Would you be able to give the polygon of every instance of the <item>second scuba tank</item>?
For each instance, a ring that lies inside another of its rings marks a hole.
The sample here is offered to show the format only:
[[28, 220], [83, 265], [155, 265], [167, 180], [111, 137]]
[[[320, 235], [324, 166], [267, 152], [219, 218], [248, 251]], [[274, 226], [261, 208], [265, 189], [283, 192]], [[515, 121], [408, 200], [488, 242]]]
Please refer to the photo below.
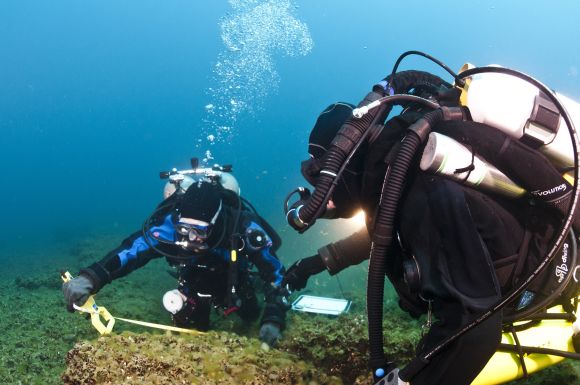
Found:
[[[570, 167], [574, 165], [572, 144], [567, 127], [563, 118], [554, 104], [532, 84], [513, 76], [496, 73], [482, 73], [474, 76], [469, 80], [465, 95], [462, 96], [462, 101], [468, 108], [474, 121], [492, 126], [515, 138], [520, 139], [525, 143], [537, 148], [549, 158], [555, 166]], [[560, 94], [556, 93], [557, 98], [567, 110], [575, 124], [580, 125], [580, 104]]]
[[179, 189], [183, 193], [194, 183], [202, 179], [217, 181], [223, 188], [232, 192], [239, 196], [240, 194], [240, 188], [237, 179], [232, 175], [230, 171], [225, 171], [219, 170], [219, 166], [214, 166], [214, 168], [197, 168], [186, 170], [178, 170], [174, 168], [170, 171], [161, 172], [161, 178], [170, 180], [164, 185], [163, 196], [165, 200]]
[[424, 171], [428, 171], [437, 174], [441, 174], [458, 182], [488, 191], [498, 193], [510, 197], [518, 197], [524, 194], [525, 190], [518, 185], [492, 165], [487, 163], [463, 145], [453, 139], [439, 133], [431, 132], [425, 147], [420, 163], [420, 168]]

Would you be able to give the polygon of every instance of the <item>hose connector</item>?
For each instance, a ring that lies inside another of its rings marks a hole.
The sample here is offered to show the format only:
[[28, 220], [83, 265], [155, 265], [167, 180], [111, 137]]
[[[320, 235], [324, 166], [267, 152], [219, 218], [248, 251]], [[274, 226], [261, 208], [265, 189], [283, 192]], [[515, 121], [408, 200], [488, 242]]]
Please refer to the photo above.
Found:
[[309, 226], [309, 224], [303, 221], [300, 217], [300, 209], [305, 206], [301, 203], [298, 207], [293, 207], [288, 211], [286, 216], [287, 222], [292, 228], [300, 232], [305, 231]]
[[366, 105], [354, 109], [352, 113], [355, 118], [359, 119], [363, 117], [365, 115], [372, 109], [377, 107], [381, 104], [381, 100], [380, 99], [372, 102]]

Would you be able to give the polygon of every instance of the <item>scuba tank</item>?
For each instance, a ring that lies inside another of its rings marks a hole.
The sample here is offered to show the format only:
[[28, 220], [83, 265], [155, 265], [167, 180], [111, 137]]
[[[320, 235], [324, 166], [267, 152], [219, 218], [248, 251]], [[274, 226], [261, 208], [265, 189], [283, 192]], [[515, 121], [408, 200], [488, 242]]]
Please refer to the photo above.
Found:
[[190, 158], [191, 169], [180, 170], [173, 168], [169, 171], [164, 171], [160, 172], [160, 179], [169, 179], [164, 188], [163, 195], [165, 200], [177, 191], [180, 193], [184, 193], [190, 185], [199, 180], [208, 180], [220, 184], [223, 188], [232, 192], [240, 197], [240, 189], [239, 184], [236, 179], [232, 174], [232, 165], [220, 165], [216, 164], [211, 167], [199, 167], [199, 163], [198, 158]]
[[497, 192], [503, 195], [514, 198], [522, 196], [526, 191], [495, 167], [483, 160], [472, 151], [453, 139], [439, 133], [430, 132], [420, 163], [420, 167], [423, 171], [427, 171], [436, 174], [442, 174], [460, 183], [469, 185], [490, 192]]
[[[466, 84], [461, 100], [462, 104], [469, 108], [473, 120], [496, 128], [514, 138], [518, 139], [534, 148], [537, 148], [552, 161], [556, 167], [569, 168], [574, 166], [572, 142], [563, 117], [553, 103], [537, 87], [517, 77], [498, 73], [482, 73], [473, 76]], [[580, 122], [580, 104], [556, 92], [555, 95], [565, 108], [575, 122]], [[465, 65], [462, 70], [466, 69], [470, 65]]]

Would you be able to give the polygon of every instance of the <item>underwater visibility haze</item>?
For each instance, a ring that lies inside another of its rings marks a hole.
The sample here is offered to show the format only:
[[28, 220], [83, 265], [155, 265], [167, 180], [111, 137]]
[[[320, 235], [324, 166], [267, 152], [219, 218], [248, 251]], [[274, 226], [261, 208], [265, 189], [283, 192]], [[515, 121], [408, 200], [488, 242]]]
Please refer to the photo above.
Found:
[[[158, 172], [189, 167], [190, 158], [197, 157], [203, 165], [232, 164], [243, 194], [280, 233], [283, 243], [278, 255], [285, 266], [362, 227], [360, 221], [321, 222], [301, 236], [287, 226], [282, 206], [287, 193], [304, 182], [299, 163], [307, 157], [308, 134], [320, 112], [335, 101], [358, 103], [374, 83], [387, 76], [399, 54], [413, 49], [427, 52], [457, 71], [466, 61], [477, 65], [498, 64], [524, 72], [574, 100], [580, 100], [579, 2], [571, 0], [548, 2], [538, 0], [486, 1], [286, 0], [168, 0], [81, 1], [3, 0], [0, 4], [0, 156], [4, 180], [0, 194], [4, 219], [0, 236], [0, 324], [4, 325], [0, 353], [0, 384], [90, 383], [79, 373], [109, 366], [113, 372], [122, 368], [94, 360], [98, 351], [112, 356], [130, 348], [168, 356], [167, 346], [189, 349], [176, 335], [149, 335], [150, 330], [118, 323], [108, 346], [84, 318], [66, 311], [58, 272], [64, 269], [76, 274], [80, 268], [98, 260], [138, 228], [161, 200], [164, 183]], [[366, 270], [364, 263], [333, 277], [323, 274], [310, 280], [307, 293], [353, 299], [352, 317], [342, 321], [293, 313], [275, 361], [259, 366], [264, 354], [255, 340], [256, 334], [229, 320], [217, 324], [218, 333], [199, 338], [210, 358], [189, 356], [182, 371], [199, 371], [192, 362], [219, 360], [225, 345], [232, 354], [232, 371], [224, 378], [215, 367], [197, 373], [200, 383], [243, 383], [253, 376], [264, 383], [291, 383], [291, 378], [310, 378], [321, 383], [355, 383], [367, 356], [360, 352], [366, 340], [365, 306]], [[161, 259], [103, 289], [96, 298], [116, 315], [169, 324], [171, 318], [161, 305], [161, 296], [175, 284]], [[580, 366], [566, 362], [515, 384], [580, 383]], [[401, 342], [402, 356], [409, 353], [420, 332], [420, 324], [395, 309], [388, 323]], [[450, 81], [446, 73], [424, 58], [409, 57], [400, 68], [430, 71]], [[248, 378], [237, 372], [249, 362], [254, 365]], [[307, 363], [289, 370], [296, 353]], [[396, 295], [390, 290], [386, 305], [396, 308]], [[102, 383], [121, 381], [102, 373]], [[165, 363], [147, 368], [162, 374]], [[416, 330], [395, 329], [405, 322]], [[318, 341], [319, 333], [331, 336], [331, 340]], [[274, 378], [266, 365], [277, 370]]]

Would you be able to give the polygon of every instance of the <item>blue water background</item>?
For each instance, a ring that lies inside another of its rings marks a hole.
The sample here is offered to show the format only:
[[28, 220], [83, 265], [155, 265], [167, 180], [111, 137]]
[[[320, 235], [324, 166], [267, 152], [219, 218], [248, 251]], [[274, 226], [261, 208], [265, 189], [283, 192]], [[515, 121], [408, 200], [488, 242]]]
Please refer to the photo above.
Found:
[[[580, 29], [578, 25], [580, 1], [397, 1], [375, 0], [357, 1], [327, 0], [293, 1], [290, 14], [306, 25], [314, 44], [308, 55], [287, 56], [272, 50], [272, 62], [280, 78], [276, 89], [258, 102], [262, 106], [252, 113], [241, 113], [231, 131], [233, 137], [211, 144], [205, 139], [204, 127], [207, 123], [208, 88], [215, 87], [215, 64], [220, 53], [226, 52], [218, 24], [238, 12], [226, 1], [204, 0], [126, 1], [4, 0], [0, 2], [0, 162], [2, 166], [0, 259], [24, 261], [23, 257], [50, 258], [50, 246], [106, 234], [122, 236], [136, 230], [161, 197], [162, 185], [157, 172], [173, 167], [186, 168], [191, 156], [203, 157], [208, 148], [218, 163], [232, 163], [244, 194], [281, 233], [286, 243], [280, 254], [286, 261], [314, 253], [315, 247], [350, 231], [346, 224], [330, 226], [322, 222], [307, 235], [298, 236], [283, 223], [282, 202], [288, 191], [304, 183], [299, 172], [299, 162], [306, 157], [307, 136], [320, 110], [338, 99], [358, 103], [375, 82], [387, 75], [399, 54], [412, 48], [433, 54], [456, 70], [466, 61], [479, 65], [496, 63], [529, 73], [554, 89], [580, 101]], [[400, 68], [427, 70], [445, 76], [435, 65], [423, 59], [408, 58]]]

